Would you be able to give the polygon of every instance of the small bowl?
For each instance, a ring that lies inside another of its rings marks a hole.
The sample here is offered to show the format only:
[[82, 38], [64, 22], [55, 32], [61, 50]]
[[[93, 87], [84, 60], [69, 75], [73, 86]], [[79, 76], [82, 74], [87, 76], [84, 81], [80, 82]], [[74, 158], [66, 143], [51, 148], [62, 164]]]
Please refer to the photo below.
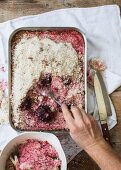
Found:
[[55, 149], [58, 153], [60, 160], [62, 161], [61, 170], [67, 170], [67, 163], [65, 155], [60, 143], [57, 137], [54, 135], [50, 133], [38, 132], [25, 132], [14, 138], [5, 146], [1, 154], [0, 159], [0, 170], [5, 170], [6, 162], [11, 153], [15, 147], [23, 142], [28, 139], [35, 139], [43, 141], [48, 141]]

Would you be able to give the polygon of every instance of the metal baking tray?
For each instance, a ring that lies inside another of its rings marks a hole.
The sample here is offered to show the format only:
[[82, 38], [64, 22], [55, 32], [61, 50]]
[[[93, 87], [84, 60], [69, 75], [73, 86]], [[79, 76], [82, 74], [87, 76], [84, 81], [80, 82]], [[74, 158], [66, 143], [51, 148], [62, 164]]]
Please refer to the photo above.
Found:
[[79, 32], [81, 36], [82, 36], [84, 40], [85, 50], [84, 55], [85, 53], [84, 58], [84, 66], [85, 70], [84, 72], [85, 76], [84, 74], [85, 80], [84, 79], [85, 87], [85, 111], [87, 111], [87, 43], [85, 35], [77, 28], [73, 27], [21, 27], [23, 28], [19, 28], [14, 31], [13, 32], [10, 36], [9, 38], [8, 47], [9, 47], [8, 50], [8, 56], [9, 54], [8, 61], [9, 65], [8, 66], [8, 86], [9, 102], [9, 122], [12, 128], [17, 131], [19, 132], [26, 131], [42, 131], [55, 133], [55, 134], [59, 132], [60, 133], [66, 133], [64, 132], [68, 133], [68, 130], [64, 129], [65, 130], [47, 130], [49, 131], [43, 130], [26, 130], [15, 127], [12, 121], [12, 114], [13, 114], [11, 102], [12, 86], [12, 63], [11, 65], [12, 61], [12, 49], [11, 51], [12, 44], [12, 40], [16, 34], [20, 32], [21, 31], [62, 31], [66, 30], [64, 31], [72, 30], [70, 31], [75, 31]]

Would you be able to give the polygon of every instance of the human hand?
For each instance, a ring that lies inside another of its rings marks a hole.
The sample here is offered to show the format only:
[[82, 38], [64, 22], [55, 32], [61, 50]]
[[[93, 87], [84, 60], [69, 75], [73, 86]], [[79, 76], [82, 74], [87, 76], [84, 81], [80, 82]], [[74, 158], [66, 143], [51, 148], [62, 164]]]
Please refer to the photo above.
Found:
[[70, 130], [70, 134], [74, 141], [90, 155], [95, 161], [99, 166], [101, 169], [106, 170], [108, 169], [113, 170], [120, 170], [121, 168], [121, 161], [120, 157], [116, 155], [116, 154], [103, 138], [101, 131], [95, 119], [90, 115], [86, 114], [84, 110], [78, 110], [80, 109], [74, 106], [71, 107], [71, 112], [70, 112], [65, 104], [62, 104], [62, 109], [64, 117]]
[[104, 141], [101, 131], [96, 121], [91, 115], [87, 114], [86, 113], [82, 108], [80, 111], [80, 109], [74, 106], [71, 106], [71, 112], [70, 112], [65, 104], [62, 104], [62, 108], [63, 114], [69, 129], [70, 129], [70, 134], [72, 138], [79, 146], [85, 150], [98, 144], [103, 141]]

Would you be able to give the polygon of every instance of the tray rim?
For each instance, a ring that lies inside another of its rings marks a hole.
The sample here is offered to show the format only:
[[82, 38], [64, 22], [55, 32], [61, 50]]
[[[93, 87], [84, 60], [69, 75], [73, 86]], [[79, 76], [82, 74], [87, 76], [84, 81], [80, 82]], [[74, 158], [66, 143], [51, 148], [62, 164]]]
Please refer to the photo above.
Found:
[[8, 41], [8, 95], [9, 101], [8, 99], [9, 115], [9, 121], [10, 125], [15, 131], [20, 132], [40, 132], [38, 131], [46, 132], [55, 133], [53, 134], [60, 133], [69, 133], [69, 130], [68, 129], [56, 130], [26, 130], [19, 128], [15, 127], [12, 121], [12, 114], [11, 97], [11, 91], [12, 93], [11, 84], [12, 77], [11, 74], [12, 73], [11, 70], [12, 70], [11, 67], [11, 57], [12, 59], [11, 52], [11, 45], [12, 39], [17, 32], [22, 31], [52, 31], [70, 30], [79, 32], [82, 36], [84, 40], [85, 49], [84, 50], [84, 69], [85, 67], [84, 75], [85, 91], [85, 110], [87, 113], [87, 40], [85, 35], [79, 28], [73, 27], [21, 27], [16, 29], [11, 33], [11, 34]]

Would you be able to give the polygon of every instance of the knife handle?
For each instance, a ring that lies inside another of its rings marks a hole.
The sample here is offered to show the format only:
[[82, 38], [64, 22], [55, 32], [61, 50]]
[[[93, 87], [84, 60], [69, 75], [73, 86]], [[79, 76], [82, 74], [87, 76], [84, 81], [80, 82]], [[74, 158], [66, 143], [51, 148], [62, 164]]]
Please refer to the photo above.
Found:
[[107, 123], [103, 123], [105, 124], [101, 124], [103, 135], [103, 136], [107, 143], [109, 143], [111, 146], [110, 137], [109, 131]]

